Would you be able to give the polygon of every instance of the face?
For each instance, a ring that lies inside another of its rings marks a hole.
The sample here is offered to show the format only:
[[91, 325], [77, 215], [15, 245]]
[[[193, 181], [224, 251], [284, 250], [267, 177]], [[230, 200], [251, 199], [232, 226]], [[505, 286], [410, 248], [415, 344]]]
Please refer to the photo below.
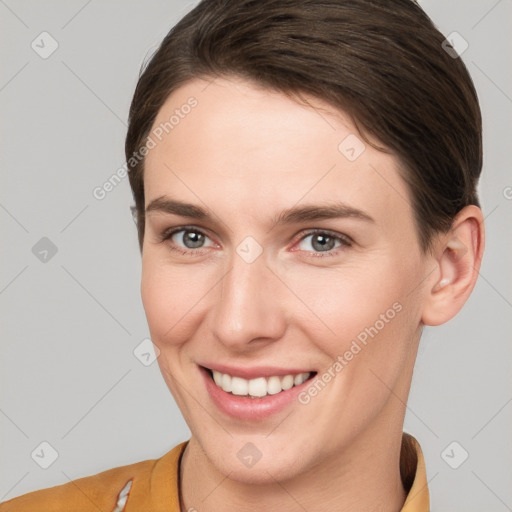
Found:
[[355, 448], [366, 449], [379, 437], [401, 429], [420, 330], [424, 291], [421, 284], [431, 268], [420, 250], [408, 189], [398, 172], [396, 159], [365, 144], [346, 114], [308, 96], [309, 107], [282, 94], [262, 89], [246, 81], [224, 78], [209, 82], [194, 79], [171, 94], [159, 113], [152, 130], [155, 144], [146, 157], [144, 184], [147, 210], [142, 260], [142, 297], [152, 338], [160, 353], [158, 361], [164, 378], [191, 429], [192, 437], [213, 467], [239, 481], [264, 482], [276, 475], [283, 479], [294, 477]]

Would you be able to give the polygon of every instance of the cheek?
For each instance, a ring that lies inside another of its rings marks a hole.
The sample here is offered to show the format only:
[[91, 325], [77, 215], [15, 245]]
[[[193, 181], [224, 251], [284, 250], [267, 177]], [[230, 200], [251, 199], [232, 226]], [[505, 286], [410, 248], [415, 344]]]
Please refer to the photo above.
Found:
[[414, 261], [407, 262], [407, 266], [398, 258], [379, 258], [359, 268], [355, 266], [321, 271], [314, 269], [314, 275], [301, 274], [292, 278], [295, 282], [294, 290], [304, 301], [309, 308], [300, 319], [301, 327], [321, 352], [326, 355], [325, 362], [327, 367], [342, 356], [344, 365], [343, 374], [357, 380], [374, 378], [368, 370], [369, 366], [379, 375], [394, 380], [408, 354], [408, 348], [421, 320], [419, 302], [413, 292], [413, 276], [418, 274]]
[[315, 316], [314, 326], [318, 333], [318, 324], [322, 324], [321, 335], [329, 334], [326, 339], [332, 339], [335, 346], [341, 340], [346, 340], [355, 336], [377, 322], [380, 327], [381, 315], [385, 315], [384, 320], [395, 318], [399, 306], [392, 307], [397, 301], [402, 301], [405, 287], [400, 274], [392, 275], [393, 271], [389, 265], [380, 265], [379, 267], [326, 269], [313, 269], [293, 276], [289, 274], [290, 283], [294, 283], [293, 288], [297, 295]]
[[[324, 417], [330, 429], [341, 418], [345, 418], [354, 435], [379, 413], [389, 398], [391, 388], [400, 396], [402, 391], [398, 389], [406, 363], [411, 354], [412, 342], [419, 324], [418, 301], [411, 292], [409, 276], [414, 274], [414, 264], [407, 268], [391, 259], [366, 267], [364, 271], [353, 268], [334, 272], [316, 273], [315, 286], [307, 286], [308, 279], [304, 278], [299, 293], [308, 298], [308, 304], [323, 321], [320, 329], [318, 320], [308, 325], [303, 319], [302, 330], [307, 330], [308, 337], [323, 354], [324, 366], [318, 377], [326, 383], [326, 392], [321, 391], [322, 399], [317, 402], [311, 400], [319, 415], [326, 410], [335, 412]], [[308, 391], [311, 395], [303, 396], [304, 402], [317, 395], [312, 386]]]
[[178, 346], [184, 343], [193, 336], [194, 331], [197, 327], [198, 317], [201, 313], [201, 300], [205, 297], [214, 283], [210, 278], [207, 273], [191, 265], [187, 266], [173, 267], [149, 251], [143, 258], [142, 263], [141, 296], [153, 342], [162, 350], [174, 346]]

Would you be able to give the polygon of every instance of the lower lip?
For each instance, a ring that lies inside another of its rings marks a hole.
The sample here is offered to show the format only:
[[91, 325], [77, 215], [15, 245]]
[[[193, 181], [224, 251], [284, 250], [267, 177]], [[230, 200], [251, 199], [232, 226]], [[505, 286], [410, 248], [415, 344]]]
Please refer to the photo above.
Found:
[[207, 390], [212, 400], [220, 411], [231, 417], [244, 420], [253, 421], [263, 420], [281, 411], [298, 399], [297, 395], [306, 387], [311, 383], [312, 378], [297, 386], [273, 395], [269, 395], [259, 398], [250, 398], [246, 396], [239, 396], [226, 392], [221, 388], [217, 386], [207, 370], [200, 366], [200, 371], [205, 382]]

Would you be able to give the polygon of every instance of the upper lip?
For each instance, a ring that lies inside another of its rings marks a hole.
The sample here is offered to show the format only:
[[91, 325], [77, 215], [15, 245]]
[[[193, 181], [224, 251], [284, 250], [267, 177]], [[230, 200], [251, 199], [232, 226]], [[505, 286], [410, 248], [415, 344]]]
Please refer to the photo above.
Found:
[[234, 376], [243, 378], [248, 380], [260, 377], [282, 376], [289, 375], [296, 375], [302, 373], [310, 373], [314, 370], [301, 368], [287, 368], [271, 366], [238, 367], [215, 363], [206, 363], [200, 365], [207, 369]]

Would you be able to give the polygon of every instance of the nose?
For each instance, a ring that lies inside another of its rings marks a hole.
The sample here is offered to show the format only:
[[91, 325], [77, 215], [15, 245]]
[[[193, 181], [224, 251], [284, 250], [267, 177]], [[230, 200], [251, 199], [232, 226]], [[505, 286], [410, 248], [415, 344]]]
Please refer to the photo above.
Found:
[[219, 342], [232, 350], [243, 352], [251, 351], [265, 344], [271, 343], [282, 337], [286, 327], [286, 300], [282, 295], [283, 284], [268, 266], [263, 253], [255, 261], [248, 263], [235, 252], [231, 261], [231, 267], [218, 285], [217, 293], [213, 296], [216, 303], [213, 308], [210, 327], [213, 335]]

